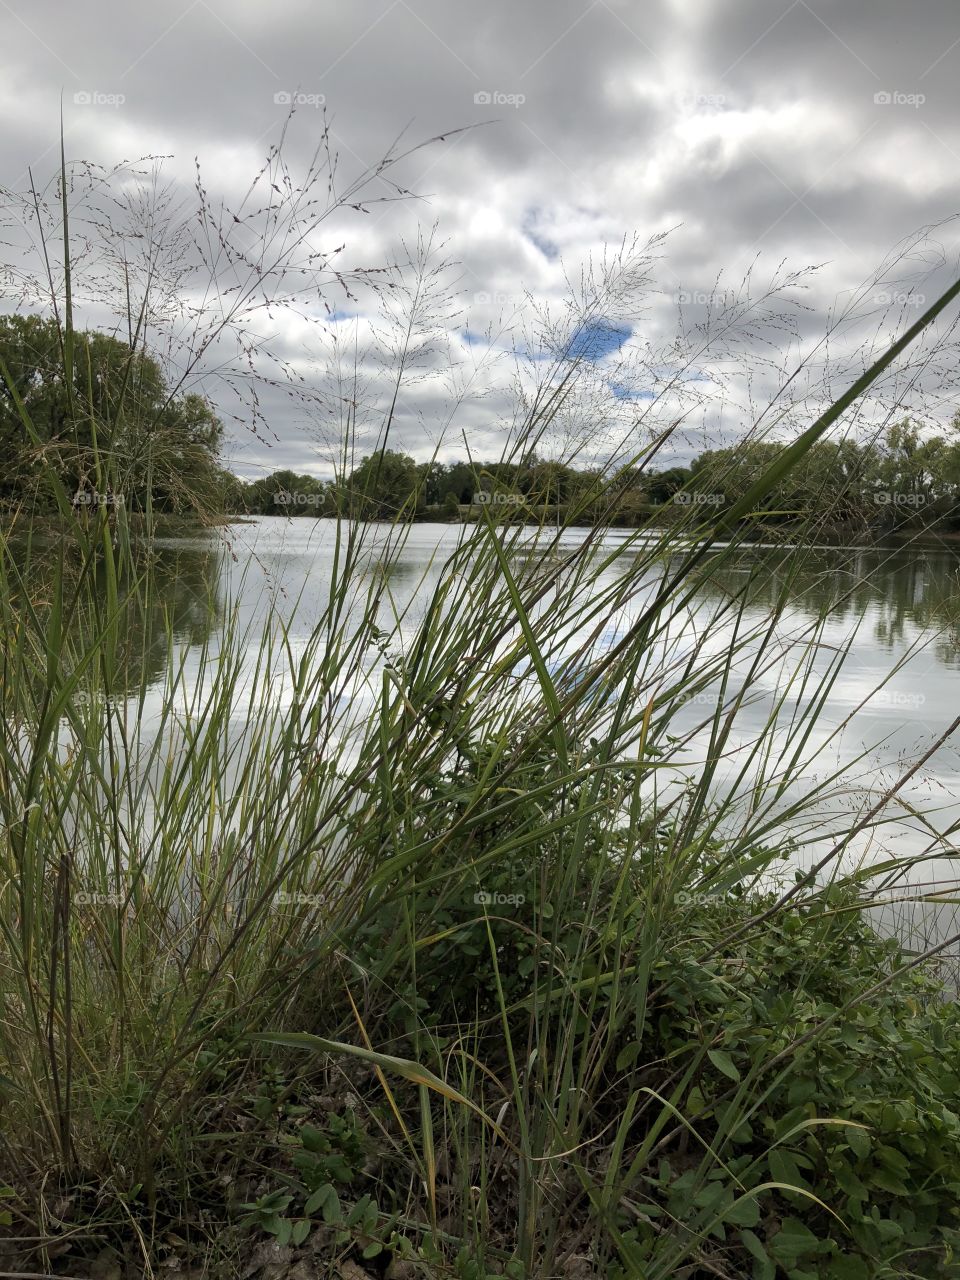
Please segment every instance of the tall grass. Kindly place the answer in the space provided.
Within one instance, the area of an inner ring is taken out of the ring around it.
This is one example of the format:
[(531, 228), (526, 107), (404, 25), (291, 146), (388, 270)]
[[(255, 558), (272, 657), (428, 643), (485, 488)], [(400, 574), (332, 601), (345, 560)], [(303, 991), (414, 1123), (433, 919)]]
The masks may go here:
[[(846, 657), (821, 645), (831, 606), (789, 631), (785, 616), (805, 555), (799, 547), (762, 614), (749, 607), (755, 582), (711, 598), (744, 537), (741, 522), (960, 292), (957, 283), (818, 415), (723, 523), (693, 505), (671, 527), (629, 531), (612, 546), (599, 528), (570, 535), (578, 508), (557, 528), (480, 522), (441, 547), (409, 617), (390, 590), (411, 526), (324, 521), (331, 570), (326, 600), (305, 642), (278, 614), (260, 629), (211, 593), (189, 662), (168, 613), (160, 651), (143, 642), (165, 610), (151, 539), (119, 508), (78, 518), (52, 472), (61, 520), (52, 543), (43, 521), (22, 518), (0, 537), (0, 1003), (0, 1178), (8, 1184), (9, 1235), (34, 1270), (81, 1266), (105, 1244), (149, 1275), (174, 1254), (211, 1274), (237, 1274), (250, 1238), (314, 1247), (317, 1267), (392, 1254), (392, 1274), (641, 1275), (820, 1275), (940, 1274), (958, 1223), (899, 1227), (874, 1267), (872, 1225), (824, 1136), (840, 1129), (856, 1152), (869, 1112), (806, 1110), (813, 1063), (837, 1053), (834, 1035), (904, 985), (952, 936), (907, 961), (857, 926), (873, 882), (909, 872), (909, 858), (862, 866), (864, 837), (881, 832), (898, 787), (823, 831), (824, 812), (859, 762), (811, 781), (819, 722)], [(506, 454), (520, 460), (567, 424), (588, 367), (575, 343), (647, 269), (626, 253), (579, 310), (512, 431)], [(627, 431), (583, 503), (616, 502), (624, 464), (650, 466), (676, 427), (646, 437)], [(775, 682), (774, 704), (750, 740), (737, 719), (761, 678)], [(65, 376), (73, 355), (69, 274), (60, 301)], [(919, 981), (902, 999), (933, 1008), (932, 992)], [(413, 360), (411, 344), (397, 349), (397, 388)], [(690, 700), (709, 692), (701, 722), (690, 725)], [(389, 443), (396, 394), (377, 443)], [(43, 446), (25, 407), (23, 430)], [(64, 194), (64, 262), (71, 254)]]

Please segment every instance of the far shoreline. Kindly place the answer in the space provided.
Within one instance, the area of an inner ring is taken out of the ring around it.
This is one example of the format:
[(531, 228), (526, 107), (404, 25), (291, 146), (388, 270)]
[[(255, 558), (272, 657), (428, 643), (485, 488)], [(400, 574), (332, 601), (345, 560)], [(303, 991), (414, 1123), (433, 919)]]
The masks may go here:
[[(960, 548), (960, 529), (906, 528), (878, 531), (872, 538), (863, 530), (854, 531), (835, 527), (822, 529), (815, 543), (803, 542), (804, 547), (843, 550), (904, 549), (908, 547), (924, 551)], [(283, 512), (225, 512), (201, 517), (184, 513), (153, 513), (153, 533), (160, 537), (194, 536), (203, 531), (214, 531), (237, 525), (255, 526), (260, 519), (283, 519), (287, 522), (336, 520), (336, 513)], [(683, 530), (676, 522), (651, 520), (641, 524), (599, 523), (555, 524), (556, 510), (538, 512), (536, 518), (494, 517), (493, 522), (497, 528), (520, 525), (554, 531), (588, 531), (598, 528), (627, 536), (638, 533), (661, 533), (673, 528), (682, 536), (696, 536), (695, 530)], [(743, 546), (789, 548), (803, 529), (798, 525), (776, 524), (753, 527), (752, 536), (740, 539)], [(0, 513), (0, 527), (7, 536), (15, 536), (21, 519), (42, 522), (51, 532), (68, 530), (70, 523), (53, 511), (38, 517), (25, 512)], [(481, 523), (484, 509), (464, 506), (460, 519), (444, 518), (438, 512), (420, 512), (403, 523), (456, 526)], [(145, 513), (135, 512), (128, 516), (130, 531), (142, 537), (147, 519)], [(359, 523), (389, 525), (391, 520), (379, 518), (362, 519), (344, 516)], [(729, 541), (729, 531), (717, 543)]]

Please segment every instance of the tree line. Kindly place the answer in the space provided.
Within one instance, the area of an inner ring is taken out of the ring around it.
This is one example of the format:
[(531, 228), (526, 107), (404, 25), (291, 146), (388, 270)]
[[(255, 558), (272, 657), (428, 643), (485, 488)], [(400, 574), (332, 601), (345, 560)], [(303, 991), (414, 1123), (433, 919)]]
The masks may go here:
[[(54, 508), (53, 476), (74, 496), (75, 506), (123, 501), (129, 511), (211, 516), (240, 514), (341, 515), (362, 519), (464, 519), (487, 506), (499, 521), (557, 519), (635, 527), (647, 521), (688, 518), (692, 508), (719, 515), (739, 501), (779, 455), (783, 444), (749, 438), (732, 447), (704, 451), (688, 465), (581, 469), (531, 453), (514, 461), (419, 462), (401, 451), (381, 448), (333, 481), (282, 469), (255, 481), (243, 481), (220, 464), (224, 426), (202, 395), (172, 394), (157, 358), (105, 332), (76, 332), (69, 366), (56, 320), (26, 315), (0, 317), (0, 507)], [(790, 526), (814, 519), (826, 531), (850, 535), (908, 527), (960, 528), (960, 412), (943, 432), (926, 432), (908, 418), (892, 424), (876, 440), (823, 440), (769, 493), (755, 517), (762, 526)]]
[[(748, 439), (732, 447), (705, 451), (685, 466), (623, 468), (610, 472), (577, 468), (533, 456), (518, 462), (418, 462), (399, 451), (381, 450), (368, 456), (345, 479), (326, 481), (284, 469), (250, 483), (235, 479), (229, 493), (229, 509), (237, 514), (344, 515), (368, 519), (463, 519), (486, 507), (499, 519), (534, 520), (549, 518), (635, 527), (648, 521), (688, 518), (692, 509), (718, 516), (742, 499), (782, 452), (783, 444)], [(960, 414), (956, 415), (946, 435), (925, 434), (909, 419), (893, 424), (878, 438), (864, 443), (848, 439), (818, 442), (799, 466), (775, 486), (753, 517), (761, 527), (788, 527), (813, 522), (825, 532), (851, 535), (919, 527), (960, 530)]]

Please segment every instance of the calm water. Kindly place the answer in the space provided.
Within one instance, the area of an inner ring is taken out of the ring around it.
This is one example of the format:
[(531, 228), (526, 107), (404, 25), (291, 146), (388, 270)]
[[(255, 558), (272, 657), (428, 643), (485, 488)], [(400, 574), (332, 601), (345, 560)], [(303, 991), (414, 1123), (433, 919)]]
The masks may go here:
[[(824, 671), (840, 647), (849, 646), (848, 656), (804, 752), (809, 761), (801, 781), (785, 791), (780, 802), (787, 805), (815, 783), (846, 767), (846, 778), (816, 810), (822, 834), (807, 823), (798, 833), (806, 842), (800, 862), (808, 862), (831, 846), (830, 833), (865, 811), (960, 713), (960, 554), (949, 549), (860, 549), (823, 547), (808, 554), (777, 629), (775, 661), (750, 679), (748, 701), (738, 713), (733, 744), (745, 749), (776, 710), (786, 736), (800, 696), (797, 674), (806, 658), (815, 671)], [(188, 675), (198, 672), (201, 643), (216, 649), (222, 616), (234, 606), (248, 631), (252, 664), (263, 623), (282, 617), (295, 649), (306, 640), (323, 610), (331, 576), (334, 524), (324, 520), (267, 517), (227, 527), (219, 536), (167, 539), (160, 546), (161, 566), (166, 572), (164, 603), (171, 608)], [(857, 856), (873, 862), (887, 854), (938, 853), (914, 879), (954, 884), (952, 824), (960, 822), (960, 739), (946, 743), (900, 792), (894, 821), (855, 847)], [(703, 624), (761, 561), (763, 573), (747, 608), (747, 623), (766, 617), (790, 564), (783, 551), (759, 547), (743, 550), (705, 585), (663, 642), (664, 655), (702, 644)], [(399, 560), (390, 570), (389, 585), (404, 639), (413, 636), (446, 557), (461, 536), (459, 525), (414, 524)], [(138, 640), (153, 663), (148, 708), (159, 709), (165, 644), (158, 608), (156, 636), (146, 631)], [(682, 708), (675, 729), (692, 730), (714, 711), (716, 694), (707, 689)], [(615, 642), (644, 603), (642, 591), (628, 609), (609, 619), (604, 642)], [(810, 625), (823, 606), (846, 596), (830, 617), (815, 652), (809, 649)], [(923, 928), (935, 934), (948, 927), (955, 908), (924, 909)], [(729, 752), (718, 773), (717, 787), (734, 786), (741, 768), (736, 750)], [(694, 734), (685, 757), (694, 771), (710, 736), (707, 730)], [(730, 628), (713, 630), (706, 643), (720, 651)], [(627, 571), (632, 551), (610, 566), (607, 579)], [(612, 548), (627, 534), (610, 530), (603, 541)], [(353, 691), (358, 704), (373, 697), (372, 686)], [(562, 537), (572, 547), (584, 534), (570, 529)], [(274, 698), (282, 706), (287, 690), (279, 679)], [(219, 611), (212, 618), (206, 604), (212, 595)], [(378, 569), (375, 545), (370, 554), (370, 572)], [(894, 675), (878, 693), (876, 688), (892, 670)]]

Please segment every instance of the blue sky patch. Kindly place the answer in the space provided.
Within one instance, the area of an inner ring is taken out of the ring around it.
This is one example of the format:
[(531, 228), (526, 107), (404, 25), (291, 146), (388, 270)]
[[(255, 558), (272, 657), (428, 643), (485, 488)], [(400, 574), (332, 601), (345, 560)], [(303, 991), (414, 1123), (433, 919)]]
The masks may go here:
[(599, 360), (622, 347), (623, 343), (631, 336), (632, 330), (629, 326), (616, 324), (603, 320), (599, 320), (584, 325), (574, 337), (568, 352), (570, 359), (579, 358), (592, 361)]
[(534, 207), (525, 212), (521, 226), (523, 233), (545, 257), (552, 261), (559, 257), (559, 249), (556, 243), (543, 234), (538, 228), (541, 212), (540, 208)]
[(611, 379), (608, 384), (614, 397), (621, 400), (638, 400), (651, 401), (655, 399), (655, 393), (649, 390), (636, 389)]

